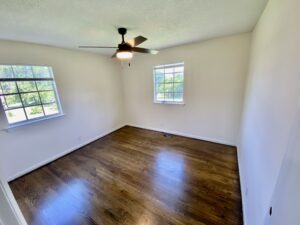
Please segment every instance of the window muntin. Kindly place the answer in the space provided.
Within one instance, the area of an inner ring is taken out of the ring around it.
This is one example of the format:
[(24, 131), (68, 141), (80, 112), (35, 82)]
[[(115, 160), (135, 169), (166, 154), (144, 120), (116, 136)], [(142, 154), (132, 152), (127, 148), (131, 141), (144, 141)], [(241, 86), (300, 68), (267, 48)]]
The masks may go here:
[(172, 64), (155, 66), (154, 69), (154, 102), (159, 103), (161, 103), (180, 104), (184, 102), (184, 63), (175, 63), (177, 64)]
[(53, 75), (52, 68), (48, 66), (39, 66), (17, 65), (0, 65), (0, 98), (8, 123), (14, 125), (38, 119), (47, 118), (50, 116), (58, 115), (62, 114), (61, 108)]

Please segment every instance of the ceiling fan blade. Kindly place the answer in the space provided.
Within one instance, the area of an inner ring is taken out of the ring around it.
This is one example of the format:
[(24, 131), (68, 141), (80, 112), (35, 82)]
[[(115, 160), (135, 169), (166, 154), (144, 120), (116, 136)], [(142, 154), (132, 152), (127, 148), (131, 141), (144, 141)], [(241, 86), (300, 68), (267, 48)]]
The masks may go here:
[(104, 48), (115, 49), (119, 47), (110, 47), (96, 46), (78, 46), (78, 48)]
[(134, 47), (133, 46), (132, 51), (142, 53), (156, 54), (159, 52), (156, 50), (142, 48)]
[(118, 52), (114, 53), (111, 57), (111, 58), (115, 58), (117, 53)]
[(126, 42), (129, 44), (133, 47), (134, 47), (139, 45), (147, 40), (148, 39), (142, 36), (138, 36)]

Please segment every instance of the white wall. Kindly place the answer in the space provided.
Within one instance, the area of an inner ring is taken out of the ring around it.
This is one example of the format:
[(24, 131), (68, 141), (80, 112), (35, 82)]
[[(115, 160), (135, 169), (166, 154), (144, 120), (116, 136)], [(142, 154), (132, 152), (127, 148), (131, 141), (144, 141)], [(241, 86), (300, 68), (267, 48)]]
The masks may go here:
[(38, 45), (15, 42), (4, 41), (0, 41), (0, 63), (49, 65), (52, 66), (65, 116), (9, 130), (8, 132), (0, 131), (0, 163), (5, 179), (11, 179), (65, 153), (91, 140), (124, 125), (122, 110), (123, 108), (122, 89), (120, 75), (120, 68), (117, 62), (109, 58), (94, 54)]
[(300, 196), (299, 192), (300, 182), (300, 142), (300, 101), (298, 108), (299, 108), (298, 115), (292, 130), (291, 135), (289, 142), (287, 151), (283, 161), (279, 176), (271, 204), (273, 208), (273, 216), (267, 216), (265, 221), (265, 225), (298, 225), (300, 220)]
[[(141, 55), (136, 55), (130, 68), (124, 66), (123, 73), (123, 78), (127, 116), (127, 121), (130, 125), (171, 132), (213, 141), (235, 145), (240, 124), (240, 120), (244, 94), (244, 86), (247, 74), (251, 33), (221, 38), (213, 40), (162, 50), (157, 56)], [(183, 61), (185, 65), (185, 105), (165, 105), (153, 103), (153, 66), (157, 65), (174, 63)]]
[(0, 180), (0, 225), (27, 225), (27, 224), (17, 204), (9, 187), (7, 183), (5, 183)]
[[(246, 225), (262, 225), (268, 213), (273, 193), (284, 157), (289, 145), (293, 129), (293, 125), (297, 120), (298, 103), (300, 96), (300, 47), (299, 43), (300, 37), (300, 25), (299, 27), (300, 16), (299, 12), (300, 4), (300, 0), (270, 0), (253, 34), (253, 41), (249, 77), (246, 94), (241, 140), (239, 148), (239, 158), (244, 199), (244, 210)], [(284, 225), (294, 225), (299, 224), (299, 220), (288, 223), (285, 219)], [(299, 195), (299, 192), (289, 193), (292, 195)], [(275, 207), (274, 214), (280, 214)], [(293, 176), (293, 174), (286, 173), (284, 176)], [(289, 208), (293, 206), (288, 204), (284, 206)], [(275, 200), (278, 197), (274, 195)]]

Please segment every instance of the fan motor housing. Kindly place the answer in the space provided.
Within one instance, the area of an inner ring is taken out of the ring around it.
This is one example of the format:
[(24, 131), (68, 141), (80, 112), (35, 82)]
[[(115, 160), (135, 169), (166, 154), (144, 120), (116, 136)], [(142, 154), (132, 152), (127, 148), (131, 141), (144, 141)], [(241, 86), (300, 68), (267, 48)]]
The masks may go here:
[(120, 44), (118, 45), (119, 51), (132, 51), (132, 48), (129, 44), (125, 43), (124, 44)]

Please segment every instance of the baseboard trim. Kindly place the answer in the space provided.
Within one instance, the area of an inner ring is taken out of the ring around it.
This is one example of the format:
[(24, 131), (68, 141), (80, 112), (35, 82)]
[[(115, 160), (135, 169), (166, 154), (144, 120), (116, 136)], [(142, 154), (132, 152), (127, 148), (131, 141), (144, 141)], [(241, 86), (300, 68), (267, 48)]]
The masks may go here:
[(119, 126), (118, 126), (95, 137), (81, 144), (71, 148), (67, 150), (48, 159), (34, 165), (12, 176), (7, 179), (7, 182), (10, 182), (27, 174), (37, 169), (58, 159), (72, 152), (77, 150), (82, 147), (91, 143), (127, 125), (128, 126), (144, 129), (172, 134), (185, 137), (201, 140), (215, 143), (232, 146), (236, 147), (236, 144), (222, 140), (220, 140), (204, 137), (196, 135), (187, 134), (187, 133), (176, 132), (164, 129), (150, 127), (137, 125), (135, 124), (123, 124)]
[(7, 179), (7, 182), (10, 182), (27, 174), (35, 170), (52, 162), (64, 156), (85, 146), (115, 131), (120, 129), (126, 125), (124, 124), (104, 132), (101, 134), (82, 143), (67, 150), (52, 157), (34, 165), (12, 176)]
[(243, 220), (243, 224), (246, 225), (247, 225), (247, 214), (246, 199), (246, 189), (244, 181), (244, 175), (243, 170), (241, 164), (241, 160), (240, 151), (241, 149), (239, 145), (237, 145), (237, 150), (238, 166), (240, 181), (241, 194), (242, 202)]
[(157, 128), (150, 127), (146, 126), (142, 126), (134, 124), (127, 124), (127, 126), (129, 126), (143, 129), (155, 131), (160, 132), (167, 133), (171, 134), (185, 137), (190, 138), (206, 141), (221, 144), (236, 147), (236, 143), (234, 143), (222, 140), (219, 140), (211, 138), (203, 137), (204, 136), (193, 135), (185, 133), (177, 132), (169, 130)]

